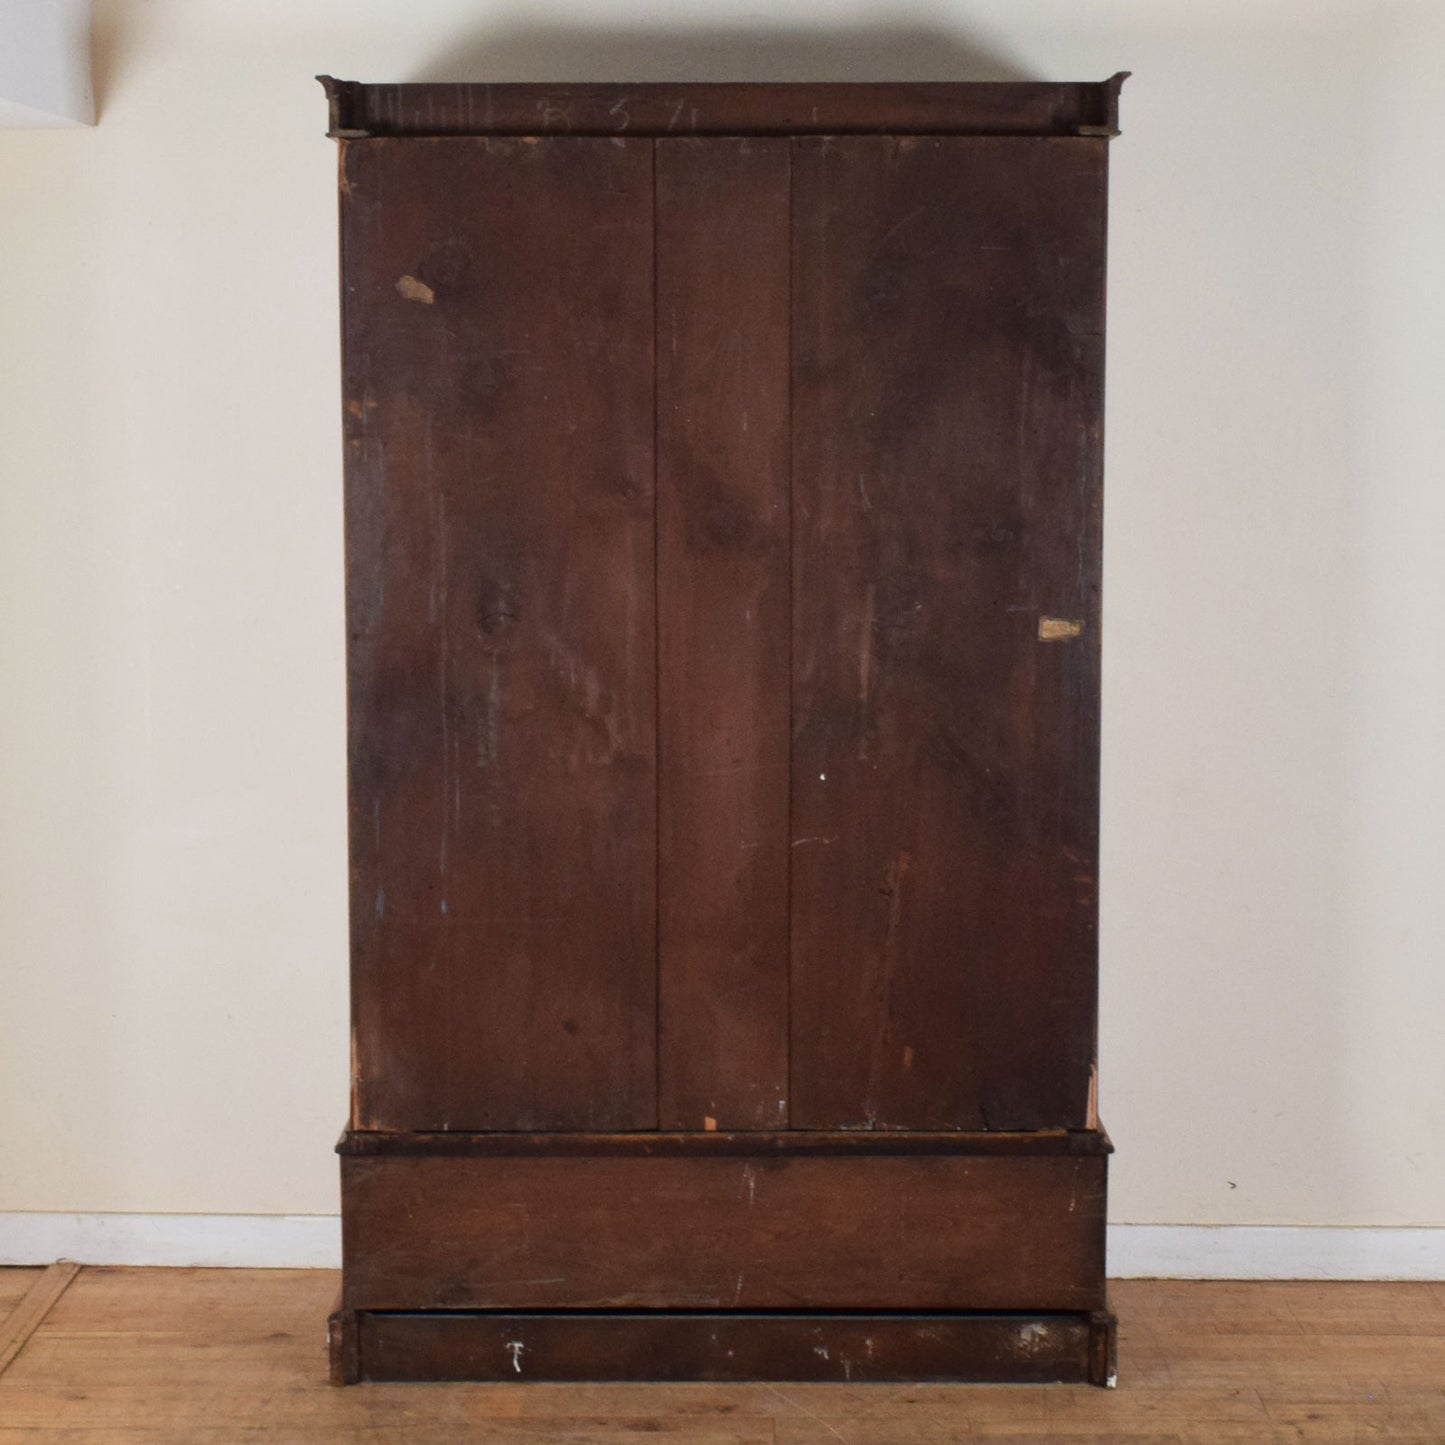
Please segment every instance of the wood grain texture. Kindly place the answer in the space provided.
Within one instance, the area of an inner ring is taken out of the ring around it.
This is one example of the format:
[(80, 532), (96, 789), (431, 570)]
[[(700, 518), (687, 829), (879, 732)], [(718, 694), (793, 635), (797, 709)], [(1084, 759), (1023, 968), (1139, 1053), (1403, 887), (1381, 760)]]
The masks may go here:
[(331, 100), (331, 133), (404, 136), (576, 134), (632, 137), (753, 134), (942, 133), (1038, 135), (1115, 134), (1122, 74), (1096, 83), (1003, 82), (873, 83), (498, 84), (436, 83), (370, 84), (319, 77)]
[[(1074, 1316), (1037, 1336), (1042, 1369), (1106, 1374), (1112, 1334), (1102, 1313), (1106, 1150), (1093, 1113), (1104, 160), (1118, 82), (1096, 87), (329, 87), (342, 148), (355, 1107), (343, 1150), (345, 1290), (333, 1319), (337, 1376), (365, 1375), (368, 1332), (410, 1370), (499, 1370), (497, 1320), (383, 1320), (385, 1312), (818, 1312), (837, 1333), (813, 1340), (796, 1321), (748, 1347), (779, 1362), (849, 1341), (860, 1312), (904, 1314), (879, 1370), (934, 1369), (917, 1314), (949, 1312), (965, 1374), (1000, 1349), (1016, 1379), (1023, 1337), (980, 1313)], [(556, 1318), (533, 1341), (559, 1373), (591, 1351), (599, 1372), (639, 1373), (667, 1331)], [(699, 1325), (658, 1368), (691, 1369), (708, 1333)]]
[[(791, 1124), (795, 1127), (1022, 1129), (1086, 1125), (1095, 1033), (1099, 563), (1105, 142), (1092, 139), (822, 138), (794, 142), (794, 588)], [(1079, 619), (1078, 637), (1041, 642), (1040, 617)]]
[(4, 1372), (21, 1351), (29, 1339), (78, 1274), (80, 1266), (71, 1262), (57, 1262), (47, 1267), (32, 1284), (22, 1299), (0, 1321), (0, 1375)]
[(343, 1158), (345, 1306), (355, 1309), (1027, 1310), (1089, 1310), (1103, 1306), (1104, 1157), (725, 1157), (706, 1158), (404, 1157)]
[(0, 1324), (4, 1321), (14, 1307), (21, 1302), (31, 1287), (43, 1274), (43, 1267), (30, 1267), (8, 1266), (0, 1269)]
[(656, 144), (657, 266), (660, 1019), (659, 1116), (663, 1129), (764, 1129), (787, 1123), (789, 608), (789, 143), (784, 139), (659, 140)]
[(328, 1385), (321, 1322), (336, 1291), (337, 1274), (327, 1271), (86, 1268), (0, 1381), (0, 1440), (57, 1445), (232, 1445), (263, 1438), (272, 1445), (338, 1445), (342, 1442), (541, 1442), (582, 1445), (662, 1439), (693, 1445), (839, 1445), (904, 1445), (972, 1438), (1029, 1442), (1169, 1442), (1173, 1445), (1359, 1444), (1362, 1440), (1438, 1445), (1445, 1436), (1445, 1392), (1439, 1363), (1445, 1328), (1445, 1286), (1424, 1284), (1115, 1281), (1109, 1292), (1121, 1319), (1122, 1374), (1118, 1391), (1043, 1386), (688, 1384), (647, 1385), (465, 1386), (394, 1385), (383, 1389), (334, 1390)]
[(353, 972), (356, 1124), (399, 1128), (634, 1128), (655, 1126), (655, 703), (651, 145), (644, 140), (455, 140), (351, 142), (343, 167)]

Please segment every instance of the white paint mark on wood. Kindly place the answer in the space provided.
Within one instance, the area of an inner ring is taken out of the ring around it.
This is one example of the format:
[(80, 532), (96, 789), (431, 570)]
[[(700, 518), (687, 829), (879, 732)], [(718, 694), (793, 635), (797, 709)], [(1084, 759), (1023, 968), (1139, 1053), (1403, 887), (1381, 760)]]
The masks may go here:
[(1043, 616), (1038, 621), (1038, 637), (1041, 642), (1070, 640), (1079, 637), (1083, 630), (1084, 624), (1082, 620)]
[(860, 640), (858, 683), (858, 700), (866, 705), (869, 699), (871, 686), (872, 642), (874, 629), (876, 594), (876, 587), (871, 582), (867, 588)]
[(435, 303), (435, 292), (431, 287), (416, 277), (406, 273), (395, 282), (395, 290), (405, 299), (422, 304), (430, 305)]
[(505, 1348), (511, 1357), (514, 1370), (517, 1374), (522, 1374), (521, 1358), (526, 1348), (524, 1342), (519, 1340), (512, 1340), (505, 1343)]
[(627, 740), (619, 714), (618, 698), (609, 690), (604, 688), (596, 670), (586, 664), (566, 642), (554, 635), (543, 639), (553, 674), (565, 681), (573, 706), (577, 708), (588, 727), (578, 730), (572, 760), (573, 770), (582, 765), (599, 766), (611, 763), (625, 751)]

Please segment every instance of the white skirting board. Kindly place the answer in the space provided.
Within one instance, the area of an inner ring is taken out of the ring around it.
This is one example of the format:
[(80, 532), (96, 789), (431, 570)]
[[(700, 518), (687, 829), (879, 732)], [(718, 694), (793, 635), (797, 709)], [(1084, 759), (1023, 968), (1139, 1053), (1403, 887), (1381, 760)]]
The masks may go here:
[[(1108, 1273), (1116, 1278), (1445, 1280), (1445, 1227), (1339, 1227), (1158, 1225), (1120, 1223), (1108, 1227)], [(217, 1215), (0, 1212), (0, 1265), (43, 1265), (61, 1258), (89, 1264), (274, 1268), (335, 1268), (340, 1260), (340, 1221), (336, 1215)]]
[(0, 1265), (37, 1265), (63, 1259), (82, 1263), (137, 1266), (201, 1266), (251, 1268), (338, 1268), (341, 1254), (340, 1217), (335, 1215), (263, 1215), (0, 1212)]
[(1445, 1280), (1445, 1227), (1182, 1225), (1115, 1224), (1108, 1228), (1107, 1274), (1116, 1278), (1375, 1280)]

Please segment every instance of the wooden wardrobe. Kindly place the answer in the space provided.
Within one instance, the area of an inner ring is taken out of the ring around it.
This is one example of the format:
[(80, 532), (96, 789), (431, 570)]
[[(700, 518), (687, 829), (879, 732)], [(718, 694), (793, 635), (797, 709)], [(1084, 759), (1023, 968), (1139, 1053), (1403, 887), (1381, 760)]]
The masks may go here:
[(1111, 1380), (1114, 1333), (1103, 1276), (1107, 1142), (1095, 1109), (1101, 461), (1107, 155), (1123, 76), (1100, 84), (375, 85), (325, 80), (340, 157), (349, 695), (353, 1107), (342, 1143), (344, 1289), (331, 1334), (336, 1379)]

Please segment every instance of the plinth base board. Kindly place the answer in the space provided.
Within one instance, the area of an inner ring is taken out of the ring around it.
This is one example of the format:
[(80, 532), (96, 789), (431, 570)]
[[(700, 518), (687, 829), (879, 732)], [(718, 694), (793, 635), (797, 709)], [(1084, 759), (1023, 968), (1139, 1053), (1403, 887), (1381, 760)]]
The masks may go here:
[(668, 1312), (395, 1312), (339, 1311), (331, 1320), (332, 1372), (338, 1385), (367, 1381), (803, 1381), (843, 1383), (898, 1382), (1114, 1383), (1115, 1319), (1108, 1312), (883, 1314)]

